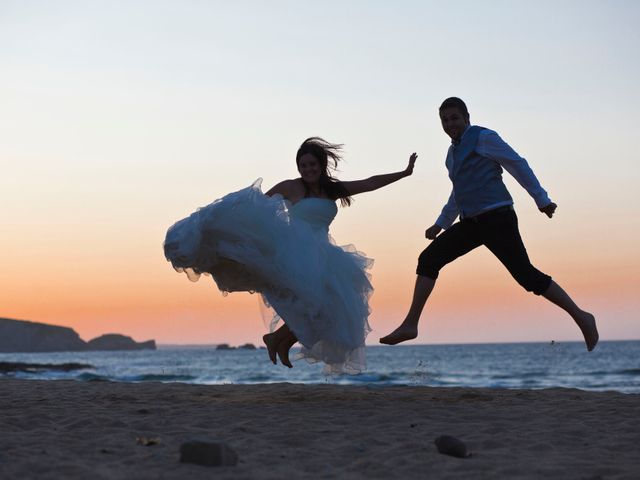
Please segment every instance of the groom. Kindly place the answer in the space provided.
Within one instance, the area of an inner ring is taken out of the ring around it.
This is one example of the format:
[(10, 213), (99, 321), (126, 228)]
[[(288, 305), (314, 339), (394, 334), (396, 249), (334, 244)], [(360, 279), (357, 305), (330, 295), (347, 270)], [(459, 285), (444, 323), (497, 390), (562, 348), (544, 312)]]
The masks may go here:
[[(380, 343), (394, 345), (417, 337), (419, 317), (438, 277), (440, 269), (457, 258), (482, 245), (486, 246), (503, 264), (518, 283), (527, 290), (542, 296), (564, 310), (571, 316), (582, 332), (588, 351), (594, 350), (599, 338), (594, 316), (578, 307), (564, 290), (547, 275), (539, 271), (531, 264), (519, 232), (517, 217), (513, 207), (513, 201), (502, 180), (502, 169), (507, 170), (532, 197), (540, 211), (551, 218), (557, 207), (549, 198), (526, 161), (521, 157), (493, 131), (479, 126), (471, 126), (469, 113), (464, 102), (460, 98), (452, 97), (445, 100), (440, 107), (439, 113), (443, 129), (452, 140), (445, 161), (454, 189), (434, 225), (426, 230), (425, 237), (433, 241), (419, 256), (413, 299), (408, 313), (401, 325), (390, 334), (380, 339)], [(453, 223), (459, 215), (460, 221)]]

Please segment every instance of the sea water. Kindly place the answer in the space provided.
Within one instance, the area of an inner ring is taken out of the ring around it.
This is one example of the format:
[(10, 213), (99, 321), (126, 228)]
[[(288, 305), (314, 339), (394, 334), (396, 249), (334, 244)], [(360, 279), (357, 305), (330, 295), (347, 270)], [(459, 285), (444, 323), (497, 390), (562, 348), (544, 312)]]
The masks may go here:
[[(367, 371), (358, 375), (324, 376), (321, 364), (309, 364), (304, 360), (295, 361), (292, 369), (270, 363), (265, 349), (216, 350), (216, 346), (161, 346), (155, 351), (72, 352), (28, 354), (0, 354), (0, 362), (55, 363), (77, 362), (91, 365), (91, 368), (66, 372), (48, 371), (11, 373), (5, 374), (19, 378), (44, 379), (73, 379), (81, 381), (158, 382), (180, 382), (200, 384), (245, 384), (287, 382), (315, 384), (324, 383), (362, 385), (406, 385), (508, 388), (531, 388), (566, 387), (590, 390), (614, 390), (627, 393), (640, 393), (640, 341), (601, 341), (593, 352), (587, 352), (582, 342), (442, 345), (423, 345), (373, 346), (367, 347)], [(290, 356), (295, 357), (295, 347)]]

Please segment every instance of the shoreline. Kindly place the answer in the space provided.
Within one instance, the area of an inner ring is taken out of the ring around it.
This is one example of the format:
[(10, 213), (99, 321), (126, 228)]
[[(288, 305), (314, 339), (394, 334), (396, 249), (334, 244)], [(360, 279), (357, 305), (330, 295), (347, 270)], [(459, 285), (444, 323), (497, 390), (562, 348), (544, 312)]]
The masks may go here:
[[(0, 478), (202, 478), (214, 475), (224, 478), (279, 478), (305, 476), (313, 478), (579, 478), (638, 478), (640, 459), (636, 447), (640, 442), (640, 395), (558, 388), (536, 390), (413, 386), (358, 386), (290, 384), (222, 385), (58, 381), (2, 378), (0, 382), (0, 431)], [(240, 457), (235, 467), (208, 467), (178, 463), (181, 443), (194, 438), (204, 438), (227, 443)], [(473, 455), (463, 460), (438, 453), (433, 442), (439, 435), (451, 435), (464, 441)], [(136, 443), (137, 438), (159, 439), (159, 443), (147, 446)]]
[[(140, 381), (181, 382), (208, 385), (235, 385), (286, 382), (309, 384), (367, 385), (371, 384), (433, 386), (437, 387), (510, 388), (536, 389), (554, 387), (577, 388), (589, 391), (601, 391), (612, 390), (627, 393), (640, 393), (640, 370), (636, 360), (640, 354), (640, 341), (624, 342), (602, 342), (594, 353), (586, 353), (583, 343), (546, 345), (538, 344), (506, 344), (494, 346), (484, 345), (470, 347), (452, 346), (423, 346), (373, 347), (367, 350), (367, 370), (360, 375), (333, 377), (324, 377), (321, 364), (312, 365), (302, 360), (294, 361), (294, 369), (271, 365), (264, 350), (242, 350), (189, 349), (124, 352), (64, 352), (29, 354), (1, 354), (0, 377), (4, 372), (8, 378), (50, 380), (113, 381), (136, 382)], [(47, 370), (45, 364), (90, 364), (91, 368), (68, 370)], [(38, 364), (36, 369), (16, 373), (15, 364)], [(297, 356), (294, 348), (291, 356)]]

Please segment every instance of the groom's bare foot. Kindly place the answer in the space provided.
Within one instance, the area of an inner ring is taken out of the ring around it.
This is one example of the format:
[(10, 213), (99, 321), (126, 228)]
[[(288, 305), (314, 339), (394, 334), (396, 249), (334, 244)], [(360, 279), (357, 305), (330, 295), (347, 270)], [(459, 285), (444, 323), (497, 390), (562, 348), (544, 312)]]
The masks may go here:
[(599, 335), (596, 324), (594, 315), (588, 312), (583, 311), (578, 317), (574, 319), (578, 325), (581, 330), (584, 337), (586, 346), (588, 351), (592, 351), (595, 347), (599, 339)]
[(273, 333), (263, 335), (263, 341), (266, 346), (269, 357), (273, 364), (277, 364), (276, 355), (277, 346), (276, 341), (275, 334)]
[(379, 339), (379, 343), (390, 345), (395, 345), (402, 342), (416, 338), (418, 333), (417, 326), (406, 325), (402, 324), (402, 325), (388, 335)]
[(277, 347), (277, 354), (280, 359), (281, 363), (289, 368), (294, 368), (289, 359), (289, 351), (292, 345), (285, 341), (281, 341)]

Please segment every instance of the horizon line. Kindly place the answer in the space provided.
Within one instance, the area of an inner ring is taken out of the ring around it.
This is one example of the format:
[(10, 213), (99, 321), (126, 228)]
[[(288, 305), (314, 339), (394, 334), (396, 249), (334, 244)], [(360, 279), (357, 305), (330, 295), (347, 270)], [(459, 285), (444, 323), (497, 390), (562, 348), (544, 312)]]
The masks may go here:
[[(534, 341), (524, 341), (480, 342), (441, 343), (408, 343), (395, 345), (375, 344), (366, 344), (365, 347), (389, 347), (426, 346), (450, 346), (473, 345), (492, 345), (515, 344), (545, 344), (576, 343), (584, 343), (584, 340), (556, 340), (544, 341), (536, 340)], [(215, 347), (219, 345), (224, 345), (235, 346), (228, 342), (221, 342), (219, 343), (206, 343), (201, 344), (189, 343), (156, 343), (158, 348), (176, 347), (193, 348)], [(633, 342), (640, 341), (640, 337), (633, 339), (613, 339), (601, 340), (597, 343), (628, 342)], [(241, 346), (249, 344), (253, 345), (259, 348), (262, 344), (255, 344), (251, 342), (238, 343), (237, 346)]]

